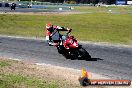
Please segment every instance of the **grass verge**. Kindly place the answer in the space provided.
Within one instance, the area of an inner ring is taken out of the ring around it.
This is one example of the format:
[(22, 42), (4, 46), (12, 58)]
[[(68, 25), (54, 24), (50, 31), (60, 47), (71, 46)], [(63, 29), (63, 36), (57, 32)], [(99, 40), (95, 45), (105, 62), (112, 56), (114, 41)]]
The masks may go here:
[[(53, 23), (54, 25), (58, 25), (66, 27), (69, 27), (73, 29), (72, 34), (73, 35), (79, 40), (88, 41), (102, 42), (117, 43), (132, 45), (132, 18), (131, 20), (132, 15), (130, 14), (118, 14), (103, 12), (103, 11), (107, 9), (103, 7), (95, 8), (87, 7), (79, 8), (78, 6), (78, 10), (80, 9), (81, 11), (85, 10), (86, 12), (91, 10), (96, 11), (97, 13), (80, 14), (62, 15), (53, 15), (49, 14), (49, 15), (12, 15), (0, 15), (0, 34), (14, 35), (25, 36), (32, 36), (43, 37), (44, 35), (45, 24), (49, 22)], [(130, 10), (130, 8), (126, 8), (122, 9), (118, 7), (116, 9), (113, 7), (108, 7), (108, 8), (124, 12), (122, 11)], [(98, 12), (97, 11), (101, 10), (102, 12)]]
[(49, 65), (44, 66), (40, 66), (28, 61), (19, 61), (8, 59), (4, 59), (0, 57), (0, 63), (1, 63), (6, 65), (0, 65), (0, 88), (81, 88), (78, 81), (75, 75), (74, 81), (76, 81), (77, 82), (73, 82), (73, 78), (66, 78), (69, 77), (72, 75), (68, 75), (70, 73), (71, 74), (70, 72), (65, 71), (65, 74), (62, 74), (62, 70), (56, 69), (53, 67), (47, 66)]
[[(14, 65), (19, 63), (20, 65), (20, 62), (11, 60), (3, 59), (0, 58), (0, 88), (58, 88), (58, 86), (56, 82), (57, 81), (52, 81), (51, 79), (51, 82), (48, 82), (47, 79), (42, 79), (42, 78), (40, 79), (36, 77), (30, 77), (25, 74), (23, 74), (20, 72), (18, 71), (21, 71), (16, 68), (14, 68), (14, 72), (11, 72), (11, 70), (13, 70)], [(23, 68), (18, 66), (20, 70), (21, 69)]]
[(0, 61), (0, 66), (1, 68), (6, 66), (10, 66), (10, 63), (5, 61)]
[(58, 85), (54, 83), (49, 83), (51, 84), (46, 83), (46, 81), (34, 78), (31, 78), (20, 75), (12, 74), (0, 74), (1, 78), (0, 79), (0, 88), (58, 88)]

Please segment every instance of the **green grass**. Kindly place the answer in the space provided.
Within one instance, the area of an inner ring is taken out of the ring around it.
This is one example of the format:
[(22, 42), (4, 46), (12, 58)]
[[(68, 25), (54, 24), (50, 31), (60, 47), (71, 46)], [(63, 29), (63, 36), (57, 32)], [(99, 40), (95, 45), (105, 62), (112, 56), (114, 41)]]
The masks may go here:
[[(54, 24), (54, 25), (58, 25), (66, 27), (69, 27), (73, 29), (72, 34), (73, 35), (79, 40), (89, 41), (102, 42), (118, 43), (132, 45), (132, 14), (115, 14), (104, 12), (98, 12), (96, 13), (81, 14), (63, 15), (44, 15), (40, 16), (32, 15), (0, 15), (0, 34), (14, 35), (27, 36), (35, 36), (42, 37), (44, 36), (44, 32), (45, 24), (48, 22), (50, 22)], [(76, 7), (78, 11), (79, 10), (83, 11), (88, 11), (88, 9), (95, 11), (103, 11), (108, 10), (107, 8), (103, 7), (96, 8), (94, 7), (85, 7), (79, 8), (81, 7)], [(118, 11), (121, 11), (122, 9), (125, 11), (131, 11), (131, 9), (130, 7), (122, 8), (116, 7), (118, 8), (112, 7), (107, 7)]]
[(11, 74), (0, 74), (1, 78), (0, 79), (0, 88), (17, 88), (21, 87), (28, 88), (58, 88), (58, 85), (57, 84), (52, 82), (53, 83), (47, 83), (46, 81), (42, 80), (41, 80), (34, 78), (25, 77), (21, 75)]
[(73, 10), (77, 11), (86, 12), (97, 12), (95, 13), (100, 12), (108, 12), (110, 10), (114, 12), (116, 11), (117, 12), (125, 13), (132, 12), (132, 7), (130, 6), (107, 6), (109, 7), (103, 6), (98, 7), (94, 6), (96, 7), (92, 6), (91, 7), (85, 6), (80, 7), (82, 6), (76, 6), (74, 7), (75, 9)]
[(9, 67), (9, 69), (12, 63), (16, 63), (18, 61), (10, 60), (1, 60), (0, 63), (0, 88), (22, 88), (20, 87), (25, 88), (58, 88), (58, 86), (56, 82), (54, 81), (48, 82), (46, 78), (45, 80), (47, 81), (44, 81), (44, 80), (33, 77), (32, 78), (30, 77), (24, 76), (20, 74), (15, 74), (8, 72), (6, 72), (7, 68), (1, 68), (6, 66)]
[(48, 83), (45, 81), (34, 78), (25, 77), (21, 75), (11, 74), (0, 74), (1, 78), (0, 79), (0, 88), (17, 88), (21, 87), (26, 88), (58, 88), (58, 85), (57, 84), (52, 82), (53, 83)]
[[(57, 80), (51, 79), (50, 78), (48, 79), (42, 77), (38, 77), (25, 74), (27, 73), (23, 73), (18, 69), (22, 69), (24, 68), (28, 70), (30, 68), (26, 67), (26, 68), (19, 65), (22, 64), (22, 65), (25, 64), (14, 60), (9, 60), (5, 59), (7, 60), (0, 60), (0, 88), (59, 88), (59, 84)], [(18, 66), (16, 67), (15, 68), (15, 63)], [(17, 72), (12, 72), (15, 70)]]
[(11, 62), (4, 61), (5, 60), (1, 61), (0, 62), (0, 68), (3, 67), (12, 65), (9, 63)]

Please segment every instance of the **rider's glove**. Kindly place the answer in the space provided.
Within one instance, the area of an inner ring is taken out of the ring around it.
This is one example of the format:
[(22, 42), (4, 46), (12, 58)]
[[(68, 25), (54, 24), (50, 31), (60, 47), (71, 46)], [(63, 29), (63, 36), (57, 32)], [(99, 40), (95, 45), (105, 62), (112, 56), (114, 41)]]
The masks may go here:
[(62, 29), (62, 27), (58, 26), (57, 25), (57, 29)]
[(70, 33), (72, 29), (68, 28), (67, 29), (69, 33)]

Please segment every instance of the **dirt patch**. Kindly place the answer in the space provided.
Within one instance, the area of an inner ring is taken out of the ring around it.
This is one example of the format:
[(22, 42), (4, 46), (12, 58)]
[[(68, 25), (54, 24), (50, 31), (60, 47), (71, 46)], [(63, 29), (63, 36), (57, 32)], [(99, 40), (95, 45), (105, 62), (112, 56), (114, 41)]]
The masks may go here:
[[(74, 80), (78, 80), (78, 78), (75, 74), (75, 77), (73, 73), (72, 75), (71, 72), (63, 71), (60, 69), (55, 69), (55, 68), (48, 65), (47, 66), (45, 65), (46, 66), (40, 65), (36, 65), (36, 64), (29, 61), (21, 61), (11, 60), (6, 58), (0, 57), (0, 61), (7, 61), (12, 65), (8, 66), (4, 67), (5, 68), (0, 68), (0, 73), (12, 74), (21, 75), (32, 78), (35, 77), (35, 78), (43, 80), (47, 82), (48, 83), (50, 83), (54, 81), (57, 82), (60, 88), (80, 88), (80, 86), (78, 82), (76, 81), (75, 83)], [(75, 78), (75, 79), (72, 78), (76, 77)]]
[[(0, 68), (0, 72), (5, 73), (12, 73), (25, 76), (30, 77), (34, 77), (39, 79), (44, 80), (48, 82), (52, 82), (54, 80), (58, 83), (60, 88), (82, 88), (84, 87), (81, 87), (78, 80), (79, 76), (81, 76), (81, 71), (75, 69), (62, 67), (50, 65), (51, 64), (39, 64), (33, 63), (29, 61), (18, 61), (5, 58), (1, 57), (0, 56), (0, 61), (6, 61), (10, 62), (11, 65), (3, 68)], [(104, 86), (89, 86), (84, 88), (132, 88), (130, 87), (132, 86), (128, 87), (122, 87), (118, 86), (120, 87)], [(107, 79), (107, 77), (104, 77), (96, 74), (90, 73), (89, 74), (92, 79), (96, 79), (101, 78)]]

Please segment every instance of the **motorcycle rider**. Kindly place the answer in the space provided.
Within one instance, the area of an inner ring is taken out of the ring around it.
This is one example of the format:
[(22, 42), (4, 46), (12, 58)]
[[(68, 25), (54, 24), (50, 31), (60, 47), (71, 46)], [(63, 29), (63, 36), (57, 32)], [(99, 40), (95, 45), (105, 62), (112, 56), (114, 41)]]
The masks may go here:
[(14, 9), (15, 11), (16, 6), (15, 2), (14, 4), (13, 2), (11, 5), (11, 10)]
[(58, 44), (54, 41), (59, 41), (61, 38), (61, 34), (60, 36), (59, 31), (66, 31), (71, 32), (72, 29), (68, 28), (66, 28), (58, 26), (54, 26), (50, 23), (47, 23), (46, 26), (46, 39), (49, 45), (54, 45)]

